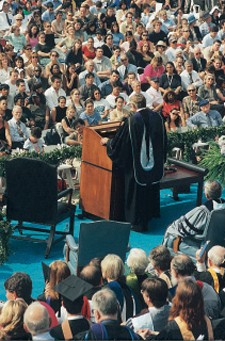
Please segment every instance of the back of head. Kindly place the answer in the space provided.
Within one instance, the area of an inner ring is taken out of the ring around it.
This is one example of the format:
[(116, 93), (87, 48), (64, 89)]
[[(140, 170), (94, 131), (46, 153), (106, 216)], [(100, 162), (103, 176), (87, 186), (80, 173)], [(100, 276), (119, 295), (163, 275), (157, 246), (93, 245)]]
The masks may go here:
[(166, 302), (168, 294), (168, 287), (166, 283), (163, 279), (157, 278), (148, 278), (143, 281), (141, 288), (143, 293), (144, 291), (149, 298), (154, 307), (159, 308), (166, 304)]
[(135, 94), (130, 97), (130, 101), (134, 102), (136, 105), (138, 109), (143, 108), (147, 107), (146, 106), (146, 101), (145, 97), (141, 94)]
[(32, 301), (31, 295), (32, 291), (32, 282), (30, 277), (28, 274), (21, 272), (16, 272), (10, 277), (5, 281), (4, 285), (5, 289), (9, 291), (10, 292), (15, 292), (16, 296), (19, 298), (23, 298), (27, 304), (30, 304)]
[(79, 277), (96, 287), (100, 285), (101, 283), (101, 270), (99, 267), (92, 265), (88, 265), (84, 267), (80, 273)]
[(127, 264), (129, 267), (132, 273), (139, 275), (140, 275), (144, 274), (149, 262), (146, 254), (144, 250), (136, 248), (132, 248), (134, 249), (131, 249), (127, 259)]
[(9, 334), (14, 332), (15, 331), (23, 328), (23, 317), (26, 310), (28, 306), (24, 300), (22, 299), (18, 299), (14, 300), (10, 300), (5, 303), (2, 308), (0, 316), (0, 321), (1, 329), (2, 333), (0, 333), (0, 337), (2, 338), (5, 331), (5, 334)]
[(170, 269), (170, 265), (171, 259), (170, 251), (163, 245), (159, 245), (151, 250), (149, 257), (150, 261), (154, 268), (158, 268), (162, 271), (165, 271)]
[(219, 266), (224, 266), (225, 258), (225, 248), (221, 246), (217, 245), (215, 246), (213, 246), (208, 252), (208, 259), (216, 266), (221, 267)]
[(108, 315), (116, 315), (118, 310), (118, 304), (117, 299), (115, 293), (111, 290), (106, 288), (99, 291), (93, 295), (92, 300), (93, 308), (97, 310), (103, 315), (107, 316)]
[(114, 254), (109, 254), (102, 260), (101, 264), (102, 274), (103, 278), (112, 280), (116, 280), (123, 276), (125, 272), (124, 265), (124, 264), (121, 258), (118, 256)]
[(205, 190), (205, 194), (209, 200), (210, 199), (215, 200), (220, 198), (222, 194), (222, 187), (220, 183), (218, 181), (214, 180), (207, 180), (204, 186)]
[(171, 264), (171, 268), (175, 271), (177, 275), (182, 277), (187, 276), (191, 276), (193, 273), (195, 269), (194, 263), (193, 262), (189, 256), (182, 254), (183, 255), (178, 255), (173, 258)]
[(48, 312), (46, 308), (38, 302), (34, 302), (28, 307), (24, 315), (24, 323), (29, 332), (33, 335), (37, 335), (41, 333), (43, 333), (49, 330), (50, 322)]

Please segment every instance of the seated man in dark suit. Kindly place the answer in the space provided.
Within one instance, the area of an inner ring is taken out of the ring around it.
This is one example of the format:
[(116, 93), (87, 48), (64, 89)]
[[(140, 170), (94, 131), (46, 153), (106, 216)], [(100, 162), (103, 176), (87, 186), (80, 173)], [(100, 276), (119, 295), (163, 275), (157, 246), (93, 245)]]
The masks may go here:
[[(205, 58), (202, 57), (202, 53), (200, 47), (196, 46), (193, 51), (194, 53), (194, 58), (191, 60), (193, 64), (193, 69), (199, 73), (205, 71), (207, 62)], [(201, 77), (201, 74), (200, 75)]]

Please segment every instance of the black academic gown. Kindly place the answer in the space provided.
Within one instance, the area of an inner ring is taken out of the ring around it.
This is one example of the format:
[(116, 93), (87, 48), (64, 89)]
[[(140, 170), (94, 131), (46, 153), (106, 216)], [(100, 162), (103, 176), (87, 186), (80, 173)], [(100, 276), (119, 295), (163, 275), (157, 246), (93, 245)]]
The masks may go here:
[[(163, 121), (160, 115), (146, 108), (139, 111), (124, 122), (113, 139), (109, 140), (107, 144), (107, 151), (108, 155), (113, 161), (114, 165), (122, 169), (124, 176), (125, 187), (124, 189), (125, 195), (124, 206), (125, 220), (141, 230), (147, 229), (148, 221), (153, 217), (159, 217), (160, 213), (160, 193), (159, 182), (163, 175), (164, 166), (166, 151), (166, 135)], [(152, 142), (153, 156), (150, 152), (150, 161), (154, 155), (154, 167), (150, 170), (144, 170), (140, 161), (140, 155), (143, 139), (144, 131), (146, 132), (145, 136), (145, 140), (150, 138)]]
[[(79, 335), (81, 333), (89, 330), (90, 326), (89, 322), (86, 319), (81, 317), (81, 318), (73, 320), (69, 320), (69, 323), (71, 330), (75, 340), (75, 336)], [(61, 324), (55, 327), (50, 330), (50, 335), (56, 340), (65, 340), (61, 325)], [(77, 337), (78, 339), (80, 338), (78, 337)]]

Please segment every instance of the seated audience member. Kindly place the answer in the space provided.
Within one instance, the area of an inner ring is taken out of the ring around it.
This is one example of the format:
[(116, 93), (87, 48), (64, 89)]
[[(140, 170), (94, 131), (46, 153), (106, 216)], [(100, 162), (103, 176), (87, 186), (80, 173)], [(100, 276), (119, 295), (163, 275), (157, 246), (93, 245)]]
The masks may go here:
[(95, 65), (93, 61), (94, 60), (89, 60), (84, 64), (85, 70), (80, 73), (79, 74), (79, 82), (81, 86), (85, 84), (85, 78), (86, 74), (91, 73), (93, 73), (94, 77), (94, 83), (96, 86), (100, 86), (101, 84), (101, 82), (95, 71)]
[(79, 90), (77, 89), (75, 89), (71, 91), (70, 96), (70, 102), (69, 100), (68, 104), (72, 104), (76, 110), (76, 113), (78, 117), (79, 117), (79, 116), (84, 110), (84, 103), (82, 99), (81, 100), (81, 95)]
[(30, 136), (25, 142), (23, 148), (24, 149), (31, 152), (35, 151), (36, 152), (40, 154), (43, 153), (44, 143), (43, 139), (41, 139), (42, 133), (42, 132), (41, 128), (37, 127), (32, 127), (31, 130)]
[(12, 113), (13, 118), (8, 121), (10, 132), (11, 137), (12, 141), (12, 149), (20, 148), (22, 149), (25, 141), (29, 136), (28, 137), (28, 132), (26, 126), (22, 121), (21, 123), (22, 111), (22, 110), (20, 106), (14, 106)]
[(89, 330), (90, 329), (90, 325), (87, 319), (84, 318), (81, 314), (82, 307), (84, 302), (83, 297), (91, 288), (92, 290), (92, 285), (78, 277), (71, 275), (64, 280), (59, 283), (55, 288), (59, 293), (62, 297), (62, 303), (67, 312), (67, 319), (65, 320), (59, 325), (55, 327), (50, 330), (50, 335), (56, 340), (61, 340), (76, 339), (76, 335)]
[(141, 338), (132, 331), (129, 327), (120, 325), (120, 321), (118, 320), (118, 316), (119, 312), (117, 298), (115, 294), (112, 290), (105, 288), (95, 293), (92, 299), (96, 324), (92, 325), (90, 329), (85, 336), (85, 340), (138, 340)]
[(169, 132), (174, 132), (180, 129), (186, 125), (185, 119), (183, 113), (182, 113), (178, 110), (175, 108), (170, 111), (169, 116), (167, 116), (165, 123), (166, 131)]
[(184, 97), (182, 101), (182, 103), (184, 114), (185, 119), (192, 116), (198, 112), (200, 111), (200, 109), (199, 104), (202, 99), (201, 97), (197, 95), (197, 91), (196, 87), (192, 84), (190, 84), (189, 86), (188, 84), (187, 90), (188, 96)]
[(204, 309), (204, 305), (202, 291), (200, 285), (198, 284), (190, 278), (186, 278), (179, 282), (173, 302), (169, 317), (169, 322), (157, 336), (153, 337), (153, 339), (158, 340), (192, 340), (201, 338), (204, 340), (213, 340), (213, 333), (211, 323), (208, 317), (205, 316)]
[(82, 310), (82, 315), (87, 318), (91, 320), (92, 322), (96, 322), (95, 320), (92, 299), (93, 295), (97, 292), (102, 289), (102, 283), (101, 268), (100, 266), (88, 264), (88, 265), (84, 267), (81, 271), (79, 275), (80, 278), (85, 281), (94, 286), (93, 287), (93, 288), (88, 291), (85, 295), (85, 296), (88, 300), (88, 304), (84, 304)]
[(27, 82), (31, 92), (34, 91), (34, 86), (37, 84), (41, 84), (42, 87), (44, 91), (49, 87), (48, 81), (47, 78), (43, 77), (42, 74), (42, 69), (40, 65), (37, 65), (33, 70), (33, 74)]
[(135, 298), (132, 293), (130, 288), (127, 285), (125, 281), (124, 276), (125, 271), (124, 264), (122, 260), (119, 256), (113, 254), (109, 254), (105, 256), (101, 263), (102, 275), (103, 279), (107, 280), (107, 285), (110, 289), (114, 291), (116, 295), (121, 308), (121, 319), (125, 322), (128, 318), (133, 317), (136, 313), (136, 309), (137, 305), (135, 303)]
[(128, 74), (128, 73), (133, 72), (136, 74), (137, 74), (137, 67), (134, 65), (129, 63), (128, 57), (127, 56), (124, 52), (124, 54), (121, 53), (120, 59), (122, 63), (123, 64), (119, 66), (117, 70), (118, 70), (120, 76), (120, 80), (122, 81), (126, 79)]
[(201, 84), (202, 86), (202, 81), (198, 73), (194, 70), (193, 69), (193, 64), (191, 61), (187, 60), (185, 63), (185, 70), (180, 74), (182, 87), (184, 91), (188, 91), (187, 90), (188, 85), (193, 84), (197, 89)]
[(101, 91), (99, 89), (95, 89), (92, 96), (92, 100), (94, 101), (94, 108), (95, 112), (99, 113), (101, 117), (101, 120), (104, 122), (108, 121), (109, 110), (110, 108), (109, 104), (106, 99), (102, 97)]
[(1, 107), (3, 102), (5, 102), (5, 109), (6, 107), (6, 97), (2, 96), (1, 98), (0, 96), (0, 156), (4, 155), (9, 154), (12, 146), (12, 141), (10, 133), (9, 125), (1, 111)]
[(108, 80), (107, 80), (99, 85), (99, 87), (103, 97), (105, 97), (111, 94), (112, 92), (113, 87), (113, 83), (119, 80), (119, 74), (117, 70), (113, 70)]
[(22, 114), (21, 121), (22, 122), (28, 127), (32, 127), (35, 125), (34, 116), (28, 106), (29, 106), (29, 99), (28, 97), (24, 98), (22, 94), (18, 93), (14, 98), (14, 102), (15, 106), (19, 106), (22, 110)]
[(181, 78), (176, 72), (174, 64), (171, 62), (167, 62), (165, 66), (165, 73), (161, 75), (159, 82), (160, 82), (160, 89), (162, 93), (166, 93), (169, 90), (173, 90), (178, 96), (182, 89), (181, 84)]
[(50, 111), (47, 105), (46, 104), (46, 98), (44, 94), (43, 93), (43, 89), (41, 84), (40, 83), (34, 85), (34, 90), (35, 90), (32, 94), (30, 99), (29, 102), (30, 109), (34, 120), (34, 124), (36, 127), (40, 127), (42, 130), (47, 129), (51, 123), (50, 120)]
[(163, 98), (162, 115), (163, 115), (165, 119), (170, 115), (171, 110), (175, 109), (180, 112), (181, 115), (183, 115), (183, 111), (181, 102), (177, 99), (176, 93), (172, 90), (170, 90), (164, 94)]
[(77, 136), (74, 125), (75, 120), (75, 116), (76, 112), (73, 106), (71, 105), (67, 107), (66, 111), (66, 115), (61, 121), (63, 133), (63, 139), (66, 144), (70, 145), (74, 145), (78, 144), (77, 140)]
[(201, 128), (214, 127), (218, 126), (223, 125), (223, 122), (221, 114), (218, 111), (210, 109), (210, 105), (209, 100), (203, 99), (204, 100), (200, 101), (199, 106), (201, 111), (198, 112), (186, 120), (187, 126), (191, 128)]
[(163, 65), (162, 58), (160, 57), (154, 57), (151, 61), (151, 63), (145, 67), (144, 72), (140, 77), (140, 78), (142, 85), (142, 90), (144, 91), (148, 89), (151, 81), (152, 77), (161, 77), (165, 70), (165, 68)]
[(33, 302), (33, 300), (31, 296), (32, 290), (32, 282), (30, 277), (28, 274), (21, 272), (16, 272), (8, 278), (4, 283), (5, 291), (6, 289), (6, 296), (8, 300), (15, 300), (18, 298), (23, 298), (24, 300), (28, 305)]
[(100, 79), (103, 82), (108, 79), (110, 75), (112, 70), (112, 66), (111, 62), (109, 58), (103, 55), (103, 49), (102, 47), (98, 47), (96, 50), (96, 56), (93, 60), (95, 67), (95, 68), (97, 75)]
[[(171, 264), (171, 272), (173, 283), (178, 283), (178, 284), (187, 278), (193, 276), (194, 274), (195, 267), (193, 262), (189, 256), (183, 254), (181, 255), (177, 255), (172, 259)], [(221, 302), (219, 296), (209, 284), (204, 282), (199, 283), (203, 297), (205, 314), (211, 319), (218, 318), (220, 316), (221, 306)], [(176, 286), (169, 290), (171, 295), (175, 292), (178, 286)]]
[[(168, 249), (163, 245), (159, 245), (151, 250), (149, 257), (150, 262), (154, 270), (154, 272), (158, 277), (162, 279), (166, 282), (169, 289), (173, 286), (171, 279), (170, 267), (171, 257), (172, 259), (169, 249)], [(151, 272), (151, 269), (147, 269), (150, 270)]]
[(125, 101), (123, 97), (121, 96), (117, 96), (115, 100), (115, 107), (110, 113), (110, 121), (120, 121), (124, 119), (125, 118), (129, 117), (130, 114), (128, 110), (124, 109)]
[(124, 98), (124, 104), (126, 105), (128, 103), (129, 99), (129, 97), (123, 92), (122, 91), (123, 86), (121, 82), (119, 80), (112, 83), (113, 90), (112, 88), (112, 93), (107, 96), (106, 99), (109, 104), (111, 109), (114, 109), (116, 104), (116, 102), (115, 101), (118, 96), (120, 96)]
[(152, 77), (150, 81), (151, 86), (150, 87), (146, 92), (150, 99), (150, 109), (151, 107), (154, 111), (158, 111), (162, 108), (163, 102), (163, 97), (160, 90), (159, 89), (159, 78), (157, 77)]
[(137, 80), (134, 80), (131, 85), (132, 85), (133, 92), (130, 94), (129, 98), (130, 98), (134, 95), (140, 95), (140, 94), (144, 96), (146, 100), (146, 104), (148, 108), (151, 104), (151, 100), (147, 93), (148, 92), (142, 91), (141, 90), (141, 82)]
[(32, 302), (34, 303), (30, 304), (26, 311), (24, 315), (24, 327), (32, 336), (32, 340), (38, 340), (42, 341), (47, 340), (54, 340), (54, 338), (49, 334), (50, 324), (50, 319), (47, 308), (44, 306), (39, 302)]
[(92, 99), (88, 98), (88, 100), (87, 98), (84, 104), (85, 106), (85, 110), (82, 114), (81, 112), (80, 118), (84, 120), (86, 126), (94, 126), (100, 124), (101, 124), (101, 117), (99, 113), (95, 112), (94, 106), (94, 102)]
[(62, 81), (60, 77), (61, 76), (52, 76), (51, 79), (51, 87), (49, 88), (45, 91), (45, 95), (47, 103), (47, 105), (49, 108), (51, 110), (58, 105), (58, 99), (61, 95), (62, 96), (66, 97), (66, 94), (62, 87)]
[(82, 99), (85, 100), (92, 97), (94, 91), (98, 89), (98, 88), (94, 83), (94, 74), (90, 72), (85, 75), (85, 84), (80, 87), (79, 90), (80, 94)]
[(148, 276), (146, 273), (146, 269), (149, 263), (149, 261), (144, 250), (136, 248), (132, 248), (128, 256), (127, 260), (127, 264), (131, 272), (126, 275), (126, 283), (133, 291), (138, 298), (140, 302), (141, 306), (140, 308), (142, 309), (146, 308), (146, 305), (142, 296), (141, 291), (141, 287), (142, 283)]
[[(221, 246), (216, 245), (209, 250), (207, 254), (207, 268), (205, 262), (205, 258), (206, 254), (199, 258), (200, 249), (196, 253), (196, 260), (197, 260), (196, 264), (197, 270), (194, 275), (196, 279), (203, 281), (211, 285), (218, 294), (221, 291), (225, 288), (225, 279), (224, 275), (225, 257), (225, 248)], [(224, 303), (225, 294), (219, 296), (224, 299), (222, 299), (222, 303)]]
[(167, 303), (168, 289), (167, 285), (163, 279), (157, 278), (148, 278), (143, 281), (141, 287), (141, 291), (144, 300), (148, 308), (143, 311), (139, 315), (129, 319), (126, 323), (126, 325), (133, 329), (137, 332), (140, 329), (148, 328), (149, 330), (160, 332), (164, 328), (167, 323), (171, 306)]
[(133, 92), (132, 83), (137, 80), (137, 77), (135, 73), (133, 72), (129, 72), (127, 76), (127, 78), (125, 82), (123, 84), (123, 88), (125, 92), (129, 97), (132, 92)]
[(68, 266), (65, 262), (60, 260), (56, 260), (49, 265), (49, 279), (47, 283), (46, 284), (44, 292), (36, 298), (40, 301), (46, 302), (54, 309), (55, 313), (59, 312), (61, 307), (61, 299), (59, 293), (55, 290), (55, 286), (59, 283), (65, 279), (70, 276), (70, 271)]
[(179, 248), (180, 251), (190, 255), (195, 256), (196, 249), (199, 249), (202, 241), (201, 239), (196, 240), (195, 237), (196, 234), (201, 235), (208, 223), (210, 218), (210, 211), (225, 207), (225, 200), (221, 198), (222, 192), (222, 188), (221, 184), (217, 181), (212, 181), (208, 180), (204, 186), (204, 190), (207, 201), (202, 205), (193, 209), (173, 222), (167, 229), (165, 233), (164, 238), (163, 244), (168, 247), (173, 247), (174, 240), (178, 237), (181, 241)]
[(224, 116), (224, 103), (220, 103), (220, 98), (218, 93), (218, 89), (216, 87), (214, 83), (215, 81), (215, 77), (211, 74), (207, 74), (205, 77), (205, 83), (199, 87), (198, 92), (198, 94), (202, 99), (207, 100), (209, 101), (210, 105), (210, 109), (218, 111), (221, 115), (222, 116)]
[(30, 339), (30, 335), (24, 330), (23, 325), (23, 320), (24, 314), (28, 306), (26, 302), (21, 298), (14, 300), (10, 300), (5, 303), (2, 308), (0, 316), (0, 339), (3, 340), (28, 340)]
[(53, 124), (58, 123), (59, 123), (65, 118), (66, 114), (67, 107), (66, 106), (66, 97), (62, 96), (61, 95), (58, 99), (58, 105), (52, 109), (51, 115), (52, 121)]

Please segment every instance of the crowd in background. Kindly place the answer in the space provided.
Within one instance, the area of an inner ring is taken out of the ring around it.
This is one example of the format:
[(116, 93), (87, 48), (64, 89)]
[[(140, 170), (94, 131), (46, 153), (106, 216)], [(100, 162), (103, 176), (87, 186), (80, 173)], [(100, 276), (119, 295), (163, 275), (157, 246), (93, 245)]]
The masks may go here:
[(212, 3), (204, 2), (197, 4), (179, 0), (154, 2), (125, 0), (106, 2), (88, 0), (83, 2), (53, 0), (43, 1), (1, 0), (0, 25), (0, 127), (1, 153), (10, 153), (11, 148), (22, 148), (39, 151), (44, 147), (41, 137), (46, 129), (56, 126), (62, 142), (69, 145), (82, 144), (82, 126), (87, 125), (97, 125), (103, 122), (123, 120), (137, 110), (132, 95), (145, 96), (148, 107), (160, 113), (164, 119), (167, 132), (202, 127), (223, 125), (225, 92), (224, 58), (225, 26), (224, 2)]

